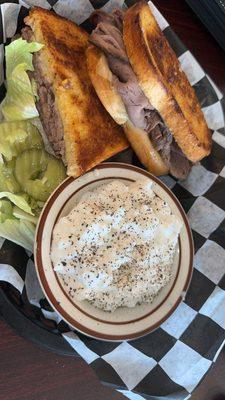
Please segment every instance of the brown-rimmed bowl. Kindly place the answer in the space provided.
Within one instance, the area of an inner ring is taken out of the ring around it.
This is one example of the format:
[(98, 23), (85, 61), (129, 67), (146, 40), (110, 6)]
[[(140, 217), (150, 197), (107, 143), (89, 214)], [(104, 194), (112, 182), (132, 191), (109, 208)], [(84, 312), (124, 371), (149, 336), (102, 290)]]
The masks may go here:
[[(55, 190), (48, 200), (41, 214), (36, 232), (34, 255), (36, 268), (39, 280), (46, 297), (53, 307), (70, 326), (88, 336), (103, 340), (116, 341), (130, 340), (144, 336), (160, 326), (172, 313), (185, 296), (191, 279), (193, 266), (193, 243), (191, 231), (184, 211), (176, 197), (160, 180), (146, 171), (132, 165), (116, 163), (102, 163), (86, 174), (76, 179), (68, 178)], [(67, 292), (62, 279), (53, 269), (50, 256), (52, 231), (58, 219), (68, 214), (86, 191), (92, 190), (98, 186), (116, 179), (122, 180), (126, 184), (144, 177), (146, 177), (153, 181), (153, 189), (157, 195), (168, 203), (173, 213), (179, 216), (183, 222), (183, 227), (180, 234), (177, 249), (172, 268), (172, 277), (170, 281), (159, 293), (151, 304), (143, 303), (132, 308), (122, 307), (111, 313), (98, 309), (86, 301), (78, 302), (71, 298)]]

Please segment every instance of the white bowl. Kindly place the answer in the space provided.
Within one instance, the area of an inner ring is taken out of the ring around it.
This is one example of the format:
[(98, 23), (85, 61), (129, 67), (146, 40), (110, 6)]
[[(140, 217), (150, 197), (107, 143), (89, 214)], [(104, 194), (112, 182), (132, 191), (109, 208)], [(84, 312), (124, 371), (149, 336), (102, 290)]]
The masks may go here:
[[(103, 340), (118, 341), (134, 339), (143, 336), (159, 327), (172, 313), (185, 296), (192, 275), (193, 261), (193, 243), (191, 231), (185, 213), (176, 197), (160, 180), (146, 171), (131, 165), (115, 163), (102, 163), (78, 179), (68, 178), (59, 186), (51, 196), (45, 206), (40, 217), (36, 233), (35, 248), (35, 262), (38, 276), (43, 290), (48, 300), (54, 308), (69, 325), (86, 335)], [(51, 238), (54, 226), (60, 217), (67, 215), (85, 192), (93, 189), (99, 185), (115, 179), (119, 179), (128, 184), (145, 176), (153, 181), (153, 188), (157, 195), (168, 203), (173, 213), (177, 215), (183, 220), (183, 224), (172, 269), (172, 279), (159, 293), (151, 304), (143, 303), (132, 308), (122, 307), (111, 313), (96, 308), (86, 301), (79, 302), (69, 297), (63, 285), (63, 281), (53, 268), (50, 257)]]

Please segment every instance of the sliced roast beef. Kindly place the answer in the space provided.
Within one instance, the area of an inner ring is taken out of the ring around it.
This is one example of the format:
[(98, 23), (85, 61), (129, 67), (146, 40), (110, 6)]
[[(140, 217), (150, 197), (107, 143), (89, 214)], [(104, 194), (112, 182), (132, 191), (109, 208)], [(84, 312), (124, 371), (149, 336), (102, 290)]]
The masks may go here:
[(113, 74), (114, 84), (122, 98), (131, 122), (136, 126), (146, 131), (150, 138), (154, 146), (168, 166), (172, 174), (179, 179), (184, 179), (188, 174), (191, 168), (191, 164), (173, 139), (172, 135), (157, 111), (152, 106), (138, 84), (137, 78), (134, 72), (127, 56), (123, 40), (122, 32), (123, 28), (123, 11), (117, 10), (110, 14), (101, 11), (97, 11), (92, 14), (92, 20), (95, 27), (90, 37), (90, 41), (102, 50), (106, 56), (110, 70)]
[(122, 23), (118, 23), (118, 18), (121, 22), (123, 18), (123, 12), (118, 10), (110, 14), (100, 11), (96, 11), (93, 15), (93, 19), (97, 25), (90, 38), (91, 42), (101, 48), (104, 52), (106, 54), (110, 70), (114, 75), (114, 84), (122, 98), (128, 114), (132, 123), (142, 129), (146, 130), (150, 122), (148, 119), (149, 110), (154, 110), (138, 84), (136, 76), (134, 73), (127, 56), (122, 35)]
[[(40, 117), (45, 133), (53, 149), (56, 156), (61, 156), (65, 163), (65, 146), (63, 138), (63, 127), (61, 119), (55, 102), (55, 98), (51, 83), (47, 79), (42, 70), (40, 59), (38, 52), (33, 54), (33, 58), (34, 72), (29, 72), (30, 79), (34, 79), (36, 83), (37, 87), (38, 100), (36, 104)], [(22, 31), (22, 37), (29, 42), (34, 40), (32, 31), (29, 27), (25, 27)]]
[(192, 166), (191, 162), (189, 161), (175, 141), (173, 140), (171, 145), (170, 152), (170, 171), (172, 175), (182, 180), (186, 178)]

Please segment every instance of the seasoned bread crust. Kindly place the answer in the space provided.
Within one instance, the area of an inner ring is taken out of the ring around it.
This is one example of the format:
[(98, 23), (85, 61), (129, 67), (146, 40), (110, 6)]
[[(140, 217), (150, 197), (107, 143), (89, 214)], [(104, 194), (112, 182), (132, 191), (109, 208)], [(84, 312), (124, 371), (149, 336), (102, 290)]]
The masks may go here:
[(160, 114), (173, 135), (177, 143), (189, 160), (196, 162), (209, 154), (211, 149), (211, 134), (207, 126), (197, 98), (194, 91), (181, 68), (177, 58), (160, 29), (148, 5), (144, 2), (138, 2), (126, 11), (124, 19), (123, 37), (127, 53), (133, 69), (137, 76), (139, 84), (148, 99), (153, 106)]
[(123, 126), (127, 138), (138, 157), (144, 166), (152, 173), (156, 175), (162, 175), (168, 173), (168, 169), (158, 152), (154, 148), (146, 132), (134, 126), (130, 121), (122, 99), (115, 87), (113, 83), (113, 75), (109, 68), (107, 60), (103, 52), (95, 46), (90, 45), (86, 51), (87, 57), (88, 72), (94, 87), (99, 98), (106, 109), (115, 121)]
[(25, 23), (31, 27), (36, 41), (45, 45), (40, 52), (40, 61), (45, 75), (54, 92), (56, 104), (59, 113), (63, 124), (66, 151), (67, 171), (68, 175), (76, 177), (108, 158), (128, 147), (128, 143), (121, 127), (118, 126), (108, 114), (100, 102), (95, 92), (88, 75), (85, 51), (88, 45), (88, 34), (74, 23), (51, 12), (35, 6), (30, 12), (29, 16), (25, 18)]

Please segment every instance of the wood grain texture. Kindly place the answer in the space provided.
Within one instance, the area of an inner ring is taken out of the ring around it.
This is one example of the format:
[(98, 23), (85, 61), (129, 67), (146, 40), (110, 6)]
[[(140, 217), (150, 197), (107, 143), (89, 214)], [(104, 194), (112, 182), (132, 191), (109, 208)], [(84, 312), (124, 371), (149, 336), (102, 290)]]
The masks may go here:
[(91, 369), (81, 359), (67, 356), (59, 356), (51, 352), (39, 348), (20, 337), (7, 326), (5, 322), (0, 320), (0, 400), (85, 400), (122, 400), (124, 397), (102, 386)]
[[(101, 386), (91, 369), (82, 360), (71, 357), (59, 356), (38, 348), (19, 337), (2, 321), (0, 321), (0, 400), (82, 400), (121, 400), (125, 398)], [(205, 70), (225, 94), (225, 56), (223, 51), (183, 0), (154, 0), (155, 4), (168, 20), (178, 35), (199, 61)], [(225, 400), (225, 350), (219, 357), (215, 365), (192, 396), (192, 400)]]

